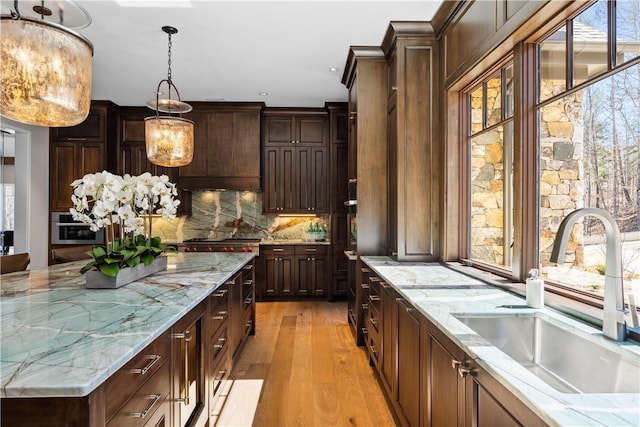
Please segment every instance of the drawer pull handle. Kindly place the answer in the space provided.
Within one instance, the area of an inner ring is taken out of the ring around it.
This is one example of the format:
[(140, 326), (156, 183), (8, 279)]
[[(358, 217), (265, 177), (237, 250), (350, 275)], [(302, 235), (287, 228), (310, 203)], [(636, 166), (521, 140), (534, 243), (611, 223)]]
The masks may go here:
[(253, 280), (251, 279), (247, 280), (246, 280), (242, 283), (247, 286), (252, 286), (253, 282)]
[(369, 297), (371, 301), (376, 302), (374, 301), (379, 301), (380, 299), (380, 297), (376, 295), (370, 295)]
[(247, 305), (251, 304), (253, 299), (250, 296), (248, 299), (247, 297), (244, 301), (245, 305)]
[(151, 403), (141, 412), (135, 412), (128, 414), (132, 417), (140, 418), (144, 418), (158, 401), (160, 400), (161, 396), (161, 394), (152, 394), (150, 395), (146, 395), (145, 398), (151, 400)]
[(216, 297), (220, 297), (221, 298), (225, 296), (228, 291), (229, 290), (225, 289), (214, 293), (215, 298)]
[(368, 333), (368, 329), (366, 328), (362, 328), (362, 330), (363, 334), (367, 335)]
[(214, 344), (214, 348), (220, 349), (224, 348), (225, 343), (226, 345), (227, 338), (223, 337), (222, 337), (217, 340), (219, 342), (216, 344)]
[(370, 319), (370, 323), (371, 321), (372, 325), (377, 326), (379, 322), (378, 321), (377, 319), (371, 318)]
[(282, 248), (273, 248), (272, 251), (275, 252), (282, 252), (285, 250)]
[(451, 361), (451, 365), (453, 369), (457, 369), (465, 364), (463, 363), (465, 362), (453, 359)]
[(136, 374), (144, 375), (161, 357), (160, 355), (154, 355), (156, 354), (152, 355), (149, 355), (145, 358), (149, 359), (149, 361), (145, 367), (141, 368), (131, 369), (131, 373)]
[(219, 372), (218, 370), (218, 376), (214, 381), (214, 386), (213, 395), (215, 396), (218, 392), (223, 383), (223, 380), (228, 372), (225, 370), (220, 370)]
[(215, 320), (224, 320), (227, 316), (227, 311), (220, 311), (219, 310), (218, 315), (212, 316), (212, 319)]
[(173, 338), (182, 339), (184, 340), (184, 383), (180, 385), (180, 395), (182, 396), (184, 391), (184, 397), (175, 398), (177, 402), (182, 402), (188, 406), (189, 404), (189, 392), (188, 388), (189, 368), (189, 347), (188, 343), (191, 339), (189, 329), (183, 333), (175, 333)]
[(459, 366), (458, 371), (459, 376), (463, 378), (472, 373), (471, 369), (468, 369), (460, 367)]
[(253, 264), (248, 264), (244, 266), (243, 269), (246, 270), (252, 270), (253, 268)]
[(305, 251), (308, 252), (317, 252), (317, 249), (313, 248), (306, 248)]

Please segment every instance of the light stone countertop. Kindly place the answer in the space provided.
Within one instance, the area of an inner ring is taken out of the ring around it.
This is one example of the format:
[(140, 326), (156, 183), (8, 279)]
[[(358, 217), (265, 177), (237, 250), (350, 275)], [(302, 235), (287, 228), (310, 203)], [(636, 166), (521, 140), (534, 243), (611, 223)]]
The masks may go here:
[(75, 397), (86, 396), (140, 351), (201, 302), (221, 284), (230, 278), (256, 255), (249, 253), (178, 253), (168, 255), (168, 269), (117, 289), (85, 289), (85, 277), (78, 272), (87, 260), (51, 266), (44, 269), (2, 275), (0, 294), (0, 377), (2, 386), (0, 397)]
[(563, 393), (553, 388), (494, 346), (488, 344), (475, 332), (452, 315), (460, 313), (481, 315), (502, 314), (529, 316), (536, 313), (555, 325), (573, 332), (636, 361), (640, 360), (640, 345), (630, 341), (618, 343), (605, 339), (600, 331), (551, 309), (507, 308), (501, 306), (525, 306), (523, 298), (437, 263), (402, 263), (387, 257), (363, 256), (361, 260), (410, 302), (426, 317), (481, 366), (550, 425), (567, 426), (640, 426), (640, 393)]

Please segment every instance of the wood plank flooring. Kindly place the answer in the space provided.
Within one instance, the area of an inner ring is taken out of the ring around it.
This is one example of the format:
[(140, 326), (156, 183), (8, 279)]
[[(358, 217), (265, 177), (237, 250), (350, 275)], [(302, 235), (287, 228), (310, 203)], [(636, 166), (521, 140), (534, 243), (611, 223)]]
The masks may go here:
[(259, 302), (256, 307), (256, 335), (249, 339), (231, 376), (232, 382), (216, 426), (258, 426), (273, 427), (296, 426), (308, 427), (321, 426), (396, 426), (363, 348), (357, 347), (346, 320), (347, 310), (345, 302), (297, 301), (293, 302)]

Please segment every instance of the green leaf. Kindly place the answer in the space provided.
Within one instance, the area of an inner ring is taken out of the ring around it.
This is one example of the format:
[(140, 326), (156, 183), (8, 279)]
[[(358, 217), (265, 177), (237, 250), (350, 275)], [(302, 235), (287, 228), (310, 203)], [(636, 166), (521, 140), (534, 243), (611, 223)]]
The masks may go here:
[(96, 265), (96, 261), (94, 260), (95, 261), (91, 261), (81, 268), (80, 273), (83, 274), (90, 270)]
[(154, 247), (159, 248), (161, 244), (161, 238), (157, 236), (151, 239), (151, 246)]
[(118, 255), (119, 254), (111, 254), (111, 256), (107, 257), (102, 261), (107, 264), (119, 264), (123, 259), (123, 257)]
[(140, 258), (143, 263), (148, 266), (149, 265), (152, 263), (155, 257), (153, 255), (149, 254), (142, 254)]
[(98, 267), (102, 273), (108, 276), (112, 277), (116, 277), (120, 269), (120, 268), (118, 264), (103, 264), (98, 266)]
[(126, 261), (126, 265), (129, 267), (134, 267), (139, 264), (140, 264), (140, 258), (138, 257), (132, 257)]
[(91, 254), (89, 254), (95, 258), (99, 258), (105, 256), (107, 253), (104, 247), (100, 246), (94, 246), (91, 251)]

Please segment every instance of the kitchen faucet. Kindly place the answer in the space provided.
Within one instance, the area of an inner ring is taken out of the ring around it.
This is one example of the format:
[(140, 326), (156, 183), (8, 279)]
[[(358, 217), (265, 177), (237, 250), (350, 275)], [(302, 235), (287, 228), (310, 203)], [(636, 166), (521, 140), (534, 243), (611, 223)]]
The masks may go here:
[(557, 232), (550, 260), (555, 263), (563, 263), (565, 258), (567, 245), (572, 227), (580, 217), (589, 215), (597, 218), (604, 224), (606, 235), (606, 255), (604, 301), (603, 306), (603, 324), (602, 328), (604, 336), (617, 341), (626, 341), (626, 326), (624, 317), (625, 311), (624, 306), (620, 232), (614, 218), (607, 212), (598, 208), (581, 208), (572, 212), (563, 219)]

